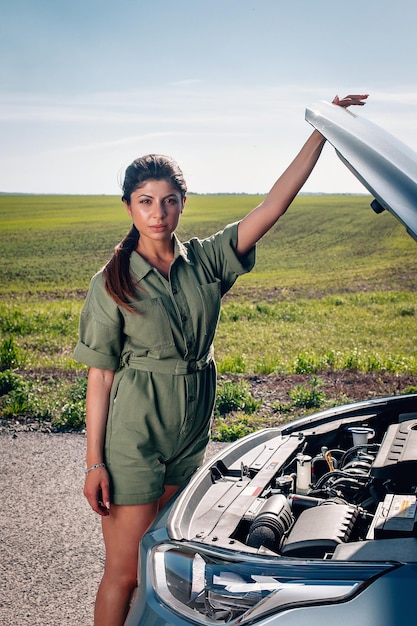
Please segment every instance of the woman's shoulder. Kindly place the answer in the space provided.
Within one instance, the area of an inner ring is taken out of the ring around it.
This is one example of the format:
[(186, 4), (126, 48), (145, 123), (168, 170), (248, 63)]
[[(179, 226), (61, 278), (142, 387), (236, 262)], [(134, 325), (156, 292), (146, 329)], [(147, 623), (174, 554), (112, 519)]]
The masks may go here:
[(208, 235), (204, 237), (192, 237), (187, 241), (182, 244), (186, 247), (194, 249), (197, 248), (203, 248), (207, 246), (214, 246), (220, 242), (228, 241), (235, 241), (237, 237), (238, 226), (239, 222), (235, 222), (226, 225), (225, 227), (220, 230)]
[(105, 277), (104, 272), (104, 268), (95, 273), (91, 279), (90, 282), (84, 306), (84, 312), (96, 310), (104, 309), (110, 312), (113, 308), (116, 312), (117, 305), (106, 289)]
[(100, 294), (106, 294), (107, 292), (105, 286), (104, 269), (102, 268), (97, 272), (93, 275), (90, 281), (87, 294), (87, 299), (94, 295), (96, 296)]
[(100, 288), (104, 288), (105, 284), (104, 273), (104, 268), (102, 268), (94, 274), (90, 280), (90, 283), (89, 288), (96, 288), (94, 289)]

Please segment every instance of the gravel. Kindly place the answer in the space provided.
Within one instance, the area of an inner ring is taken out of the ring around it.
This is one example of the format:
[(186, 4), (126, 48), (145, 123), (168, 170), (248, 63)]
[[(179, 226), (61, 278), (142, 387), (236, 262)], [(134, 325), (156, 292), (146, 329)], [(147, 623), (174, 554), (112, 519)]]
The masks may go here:
[[(95, 595), (102, 573), (104, 558), (100, 520), (90, 509), (82, 494), (85, 445), (85, 436), (81, 434), (51, 434), (39, 432), (2, 432), (0, 436), (0, 483), (2, 496), (0, 540), (0, 626), (92, 626)], [(210, 443), (207, 456), (212, 455), (219, 444)]]

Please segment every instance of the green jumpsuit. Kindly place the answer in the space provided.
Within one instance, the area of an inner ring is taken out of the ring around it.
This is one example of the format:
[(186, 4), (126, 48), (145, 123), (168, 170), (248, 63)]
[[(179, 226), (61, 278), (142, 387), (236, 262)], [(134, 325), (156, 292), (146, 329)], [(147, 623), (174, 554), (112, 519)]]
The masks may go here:
[(114, 370), (115, 374), (111, 392), (105, 440), (105, 460), (111, 479), (112, 502), (116, 504), (143, 504), (157, 500), (163, 493), (165, 485), (182, 485), (201, 463), (208, 440), (216, 386), (216, 370), (213, 358), (213, 341), (220, 313), (221, 298), (232, 286), (239, 275), (251, 270), (255, 261), (255, 248), (241, 262), (235, 252), (238, 222), (211, 237), (201, 240), (194, 238), (182, 244), (175, 236), (175, 252), (168, 279), (135, 252), (131, 254), (130, 269), (138, 286), (136, 300), (131, 303), (137, 315), (118, 305), (106, 292), (102, 272), (93, 277), (80, 318), (80, 335), (74, 354), (75, 359), (91, 367)]

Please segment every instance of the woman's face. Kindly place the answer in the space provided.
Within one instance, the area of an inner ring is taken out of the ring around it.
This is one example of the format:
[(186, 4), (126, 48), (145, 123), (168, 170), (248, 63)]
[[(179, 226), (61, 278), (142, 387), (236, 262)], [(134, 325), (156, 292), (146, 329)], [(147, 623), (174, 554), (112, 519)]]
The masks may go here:
[(161, 241), (170, 240), (178, 224), (180, 216), (183, 210), (185, 200), (183, 201), (181, 195), (175, 187), (167, 180), (157, 180), (149, 179), (131, 194), (130, 203), (125, 202), (126, 209), (132, 219), (134, 224), (140, 233), (143, 244), (144, 242), (143, 238), (148, 238), (156, 242)]

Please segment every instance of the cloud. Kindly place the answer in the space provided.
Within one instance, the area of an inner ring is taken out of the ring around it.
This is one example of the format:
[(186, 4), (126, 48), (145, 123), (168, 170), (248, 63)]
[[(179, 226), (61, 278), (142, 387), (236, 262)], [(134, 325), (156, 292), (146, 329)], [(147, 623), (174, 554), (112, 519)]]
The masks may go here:
[(249, 118), (253, 121), (259, 116), (259, 112), (274, 112), (274, 115), (290, 112), (296, 102), (301, 103), (300, 89), (293, 86), (272, 87), (268, 86), (253, 88), (249, 85), (232, 85), (210, 84), (203, 81), (187, 80), (135, 91), (103, 92), (67, 96), (66, 94), (50, 96), (35, 93), (0, 95), (0, 121), (33, 121), (106, 123), (128, 123), (146, 121), (178, 122), (203, 120), (209, 122), (215, 119), (241, 120)]
[[(0, 188), (16, 190), (22, 183), (18, 175), (22, 164), (31, 159), (30, 177), (25, 182), (27, 191), (51, 191), (50, 183), (43, 172), (54, 172), (55, 186), (53, 190), (74, 193), (88, 191), (80, 183), (86, 172), (95, 169), (96, 177), (92, 192), (99, 192), (114, 167), (140, 154), (157, 151), (171, 154), (186, 166), (195, 191), (264, 191), (295, 154), (312, 128), (304, 122), (305, 106), (318, 99), (330, 99), (335, 95), (328, 85), (316, 86), (290, 84), (268, 85), (235, 84), (189, 79), (184, 81), (168, 82), (139, 89), (55, 94), (52, 98), (36, 92), (25, 94), (17, 93), (0, 96), (0, 130), (3, 146)], [(401, 92), (381, 91), (372, 93), (367, 106), (359, 113), (392, 133), (412, 148), (417, 146), (416, 89), (404, 87)], [(334, 154), (327, 159), (325, 155), (307, 186), (314, 191), (350, 190), (354, 183), (341, 166), (335, 171)]]

